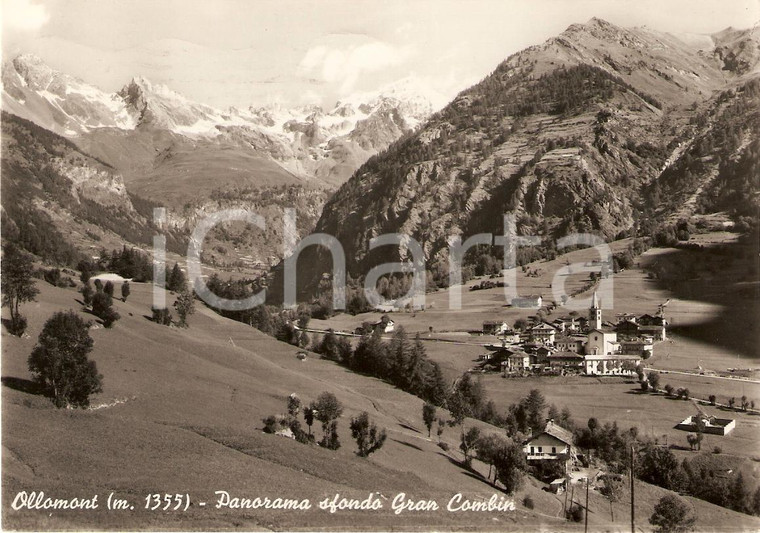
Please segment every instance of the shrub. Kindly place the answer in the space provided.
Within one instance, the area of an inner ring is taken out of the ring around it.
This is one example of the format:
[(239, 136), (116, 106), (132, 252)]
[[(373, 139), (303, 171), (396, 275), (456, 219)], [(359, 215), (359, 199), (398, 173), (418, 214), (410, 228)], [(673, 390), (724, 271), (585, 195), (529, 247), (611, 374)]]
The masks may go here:
[(572, 504), (570, 508), (566, 512), (566, 519), (574, 522), (579, 523), (583, 520), (584, 514), (584, 510), (580, 505), (576, 504)]
[(528, 509), (534, 509), (534, 503), (533, 499), (529, 496), (525, 496), (523, 500), (523, 505)]
[(688, 516), (691, 506), (675, 495), (667, 495), (662, 497), (656, 505), (654, 511), (648, 522), (656, 527), (656, 531), (664, 533), (678, 533), (687, 531), (691, 529), (695, 522), (694, 516)]
[(84, 304), (88, 308), (92, 303), (93, 298), (95, 294), (92, 287), (88, 280), (85, 284), (81, 290), (82, 295)]
[(122, 300), (126, 303), (127, 299), (131, 292), (130, 286), (128, 281), (124, 281), (121, 286), (121, 288)]
[(113, 297), (114, 293), (114, 285), (112, 281), (107, 281), (104, 286), (103, 290), (108, 296)]
[(710, 394), (712, 395), (709, 395), (708, 399), (711, 406), (715, 406), (716, 404), (716, 397), (714, 394)]
[(444, 442), (439, 442), (438, 445), (442, 450), (447, 451), (449, 450), (449, 446), (448, 443)]
[(285, 417), (277, 415), (270, 415), (263, 419), (264, 427), (264, 432), (268, 433), (273, 434), (279, 431), (288, 427), (288, 421)]
[(50, 396), (57, 408), (71, 405), (75, 407), (86, 407), (90, 404), (89, 396), (102, 390), (102, 376), (98, 374), (95, 362), (87, 359), (94, 343), (88, 332), (89, 326), (73, 311), (55, 313), (45, 324), (35, 347), (28, 360), (29, 368), (35, 379)]
[(175, 302), (174, 306), (178, 314), (180, 327), (188, 327), (187, 321), (187, 317), (195, 312), (194, 299), (194, 293), (185, 289), (180, 293)]
[(61, 280), (61, 273), (60, 269), (56, 268), (52, 268), (44, 271), (43, 277), (45, 281), (54, 286), (60, 286)]
[(120, 315), (112, 308), (112, 297), (105, 292), (99, 292), (94, 295), (92, 303), (92, 311), (94, 315), (101, 319), (106, 328), (110, 328), (116, 320), (120, 319)]
[(157, 323), (163, 325), (167, 326), (171, 325), (172, 321), (172, 315), (170, 311), (166, 308), (160, 308), (152, 307), (152, 320)]
[(713, 450), (714, 455), (715, 454), (719, 454), (722, 453), (722, 448), (719, 446), (715, 446)]

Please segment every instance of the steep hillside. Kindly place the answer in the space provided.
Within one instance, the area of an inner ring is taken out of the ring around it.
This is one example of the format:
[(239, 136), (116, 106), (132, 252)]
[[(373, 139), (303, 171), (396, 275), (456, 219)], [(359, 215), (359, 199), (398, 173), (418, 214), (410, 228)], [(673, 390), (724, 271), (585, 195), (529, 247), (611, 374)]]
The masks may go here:
[[(391, 247), (369, 254), (368, 241), (378, 234), (398, 232), (410, 235), (422, 244), (431, 271), (441, 282), (447, 259), (447, 240), (450, 235), (484, 232), (502, 234), (502, 214), (515, 214), (520, 232), (544, 237), (544, 253), (551, 251), (550, 239), (572, 232), (594, 232), (608, 239), (627, 234), (648, 211), (646, 189), (687, 150), (696, 136), (703, 135), (715, 118), (717, 92), (745, 82), (739, 71), (724, 70), (717, 48), (705, 49), (647, 29), (623, 29), (595, 18), (587, 23), (572, 25), (559, 36), (510, 57), (483, 81), (465, 91), (415, 133), (402, 138), (380, 155), (372, 158), (330, 199), (315, 230), (338, 236), (346, 251), (349, 271), (353, 276), (365, 274), (374, 263), (407, 258)], [(329, 255), (312, 248), (301, 264), (301, 278), (315, 282), (329, 267)], [(705, 120), (693, 120), (696, 110), (704, 110)], [(753, 32), (743, 32), (748, 39), (757, 39)]]
[[(479, 502), (499, 492), (482, 479), (489, 469), (476, 461), (474, 474), (459, 467), (460, 453), (443, 451), (427, 435), (421, 420), (421, 401), (374, 379), (350, 373), (335, 364), (312, 356), (300, 362), (295, 348), (276, 341), (243, 324), (231, 322), (203, 308), (191, 317), (189, 330), (160, 326), (143, 318), (151, 303), (151, 286), (134, 283), (128, 302), (114, 302), (122, 318), (112, 329), (93, 328), (94, 349), (92, 355), (104, 377), (104, 392), (95, 397), (91, 410), (56, 410), (48, 400), (32, 393), (26, 361), (44, 321), (55, 311), (78, 307), (77, 292), (41, 284), (38, 303), (26, 305), (30, 338), (3, 337), (3, 494), (34, 490), (58, 497), (89, 497), (98, 493), (101, 506), (97, 511), (12, 511), (10, 497), (3, 498), (3, 525), (13, 529), (162, 529), (207, 530), (211, 529), (280, 530), (345, 528), (382, 530), (418, 528), (524, 531), (528, 529), (581, 530), (560, 518), (563, 498), (547, 493), (529, 479), (515, 497), (515, 512), (406, 512), (395, 515), (389, 502), (399, 491), (414, 499), (433, 498), (443, 506), (458, 491)], [(332, 391), (347, 408), (338, 423), (342, 447), (334, 452), (261, 432), (263, 416), (285, 411), (286, 399), (293, 392), (308, 402), (324, 391)], [(215, 508), (215, 491), (223, 490), (239, 497), (308, 498), (315, 504), (338, 493), (343, 497), (365, 499), (372, 491), (385, 507), (376, 511), (286, 511)], [(347, 421), (364, 409), (390, 435), (384, 447), (367, 459), (356, 457)], [(690, 498), (700, 528), (708, 529), (729, 524), (738, 530), (756, 527), (757, 520)], [(147, 511), (144, 507), (148, 493), (188, 493), (194, 503), (187, 511)], [(643, 525), (664, 490), (641, 483), (636, 486), (636, 522)], [(609, 520), (609, 504), (595, 491), (591, 491), (591, 529), (616, 528)], [(135, 510), (122, 513), (104, 509), (109, 492), (134, 504)], [(613, 508), (619, 524), (627, 511), (626, 495)], [(455, 448), (458, 432), (448, 428), (442, 438)], [(533, 511), (522, 504), (524, 495), (534, 499)]]
[[(91, 255), (107, 244), (118, 247), (125, 241), (138, 244), (149, 245), (156, 230), (151, 221), (149, 203), (128, 193), (120, 174), (112, 167), (82, 152), (71, 142), (32, 123), (3, 112), (2, 121), (2, 198), (3, 238), (16, 241), (29, 251), (54, 263), (73, 264), (84, 253)], [(169, 234), (169, 244), (174, 249), (178, 248), (178, 240)]]

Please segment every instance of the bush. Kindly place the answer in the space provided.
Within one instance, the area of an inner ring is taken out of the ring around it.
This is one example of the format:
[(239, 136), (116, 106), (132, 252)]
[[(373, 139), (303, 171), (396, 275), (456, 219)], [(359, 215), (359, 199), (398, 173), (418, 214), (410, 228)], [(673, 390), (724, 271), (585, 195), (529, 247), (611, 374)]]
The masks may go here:
[(61, 281), (61, 273), (60, 269), (56, 268), (45, 270), (43, 276), (45, 281), (54, 286), (58, 286)]
[(286, 418), (282, 416), (278, 415), (270, 415), (263, 419), (264, 427), (264, 432), (268, 433), (273, 434), (279, 431), (288, 427), (288, 422)]
[(678, 533), (687, 531), (691, 529), (695, 522), (694, 516), (688, 516), (691, 506), (675, 495), (667, 495), (662, 497), (656, 505), (654, 511), (648, 522), (656, 527), (656, 532), (669, 533)]
[(582, 507), (577, 504), (573, 504), (566, 512), (566, 519), (574, 522), (579, 523), (583, 520), (584, 516), (584, 511)]
[(94, 315), (101, 319), (106, 328), (110, 328), (116, 320), (120, 319), (120, 315), (113, 309), (111, 296), (104, 292), (99, 292), (94, 295), (92, 303), (92, 311)]
[(89, 396), (102, 391), (102, 376), (98, 374), (95, 362), (88, 360), (88, 354), (92, 349), (93, 341), (89, 334), (89, 324), (84, 322), (76, 312), (56, 312), (45, 324), (35, 347), (28, 360), (29, 369), (37, 381), (51, 398), (56, 407), (63, 407), (69, 405), (76, 407), (88, 407), (90, 402)]
[(171, 325), (172, 321), (172, 315), (170, 311), (166, 308), (160, 308), (152, 307), (152, 320), (157, 323), (163, 325), (167, 326)]
[(534, 503), (533, 499), (529, 496), (525, 496), (523, 500), (523, 505), (528, 509), (534, 509)]
[(719, 446), (715, 446), (713, 450), (713, 453), (716, 454), (721, 454), (722, 452), (722, 448)]
[(447, 451), (448, 451), (450, 447), (449, 447), (448, 443), (444, 442), (439, 442), (438, 445), (442, 450)]

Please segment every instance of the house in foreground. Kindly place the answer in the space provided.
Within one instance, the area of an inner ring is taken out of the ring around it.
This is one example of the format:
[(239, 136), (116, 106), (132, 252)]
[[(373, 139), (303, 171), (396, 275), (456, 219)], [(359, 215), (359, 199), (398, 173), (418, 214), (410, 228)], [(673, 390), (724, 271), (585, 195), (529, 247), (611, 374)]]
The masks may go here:
[(554, 423), (554, 420), (549, 420), (546, 425), (543, 431), (533, 436), (524, 443), (523, 450), (529, 463), (539, 461), (543, 461), (552, 460), (565, 462), (565, 466), (576, 458), (576, 450), (573, 444), (573, 436), (570, 431)]

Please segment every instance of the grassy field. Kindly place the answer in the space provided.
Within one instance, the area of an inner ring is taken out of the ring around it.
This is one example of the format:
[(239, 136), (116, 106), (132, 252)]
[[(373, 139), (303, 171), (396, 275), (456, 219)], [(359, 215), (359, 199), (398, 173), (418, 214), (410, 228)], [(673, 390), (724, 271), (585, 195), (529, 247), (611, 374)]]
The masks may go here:
[[(372, 378), (355, 375), (334, 364), (314, 358), (298, 361), (293, 347), (275, 341), (250, 328), (201, 309), (190, 319), (191, 329), (179, 330), (156, 325), (145, 318), (150, 304), (150, 287), (134, 283), (129, 301), (115, 304), (122, 317), (112, 330), (93, 329), (95, 344), (93, 355), (104, 378), (104, 392), (95, 397), (92, 410), (55, 410), (47, 399), (24, 391), (27, 357), (46, 318), (55, 311), (78, 307), (76, 291), (40, 285), (38, 301), (23, 308), (29, 319), (29, 337), (20, 339), (3, 336), (3, 526), (8, 529), (278, 529), (393, 529), (578, 530), (560, 518), (562, 502), (530, 479), (517, 495), (515, 512), (489, 513), (411, 512), (395, 515), (388, 502), (401, 491), (416, 499), (433, 498), (443, 506), (457, 492), (485, 500), (495, 491), (483, 478), (459, 467), (459, 452), (443, 452), (427, 436), (420, 418), (421, 401)], [(294, 391), (307, 401), (325, 390), (333, 391), (347, 407), (340, 423), (341, 450), (332, 452), (261, 433), (263, 416), (284, 411), (285, 398)], [(372, 491), (385, 500), (385, 508), (371, 512), (282, 511), (214, 509), (215, 490), (226, 490), (234, 495), (309, 498), (314, 502), (334, 494), (363, 499)], [(89, 497), (98, 493), (101, 503), (110, 491), (131, 502), (134, 511), (13, 511), (8, 496), (22, 490), (37, 490), (56, 497)], [(348, 430), (348, 418), (365, 409), (390, 434), (386, 446), (368, 459), (357, 458)], [(153, 512), (143, 509), (146, 495), (156, 492), (189, 493), (194, 501), (209, 501), (208, 507), (193, 506), (186, 512)], [(693, 500), (700, 524), (707, 528), (730, 522), (738, 530), (759, 527), (760, 521)], [(611, 526), (603, 500), (592, 491), (591, 523), (595, 528), (618, 529), (617, 522)], [(636, 514), (648, 517), (661, 489), (642, 486)], [(526, 509), (521, 502), (527, 494), (535, 501), (535, 510)], [(453, 445), (458, 435), (450, 428), (443, 435)], [(616, 512), (621, 517), (626, 505), (620, 503)]]

